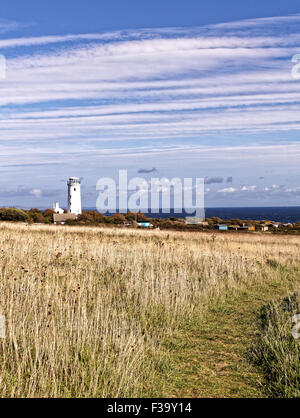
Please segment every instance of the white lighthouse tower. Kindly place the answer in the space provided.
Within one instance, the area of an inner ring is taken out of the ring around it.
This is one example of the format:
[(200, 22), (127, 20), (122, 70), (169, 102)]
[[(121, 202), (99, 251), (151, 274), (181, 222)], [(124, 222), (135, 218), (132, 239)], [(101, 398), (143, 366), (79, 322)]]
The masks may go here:
[(71, 177), (68, 182), (68, 213), (70, 213), (78, 215), (82, 213), (81, 200), (81, 188), (80, 179), (77, 177)]

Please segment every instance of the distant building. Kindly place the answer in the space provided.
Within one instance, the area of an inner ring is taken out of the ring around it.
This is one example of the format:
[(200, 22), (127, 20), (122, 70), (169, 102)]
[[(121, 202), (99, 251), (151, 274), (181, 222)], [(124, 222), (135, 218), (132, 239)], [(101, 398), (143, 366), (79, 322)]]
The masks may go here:
[(240, 225), (232, 225), (228, 226), (228, 229), (231, 230), (236, 230), (237, 231), (240, 227)]
[(221, 230), (228, 230), (228, 226), (226, 225), (222, 225), (218, 224), (220, 225), (216, 225), (215, 224), (214, 229)]
[(137, 225), (138, 227), (147, 228), (153, 228), (153, 225), (149, 222), (138, 222)]
[(254, 231), (255, 231), (255, 226), (251, 225), (242, 225), (244, 226), (241, 226), (237, 229), (241, 230)]
[(77, 219), (77, 215), (76, 214), (68, 213), (65, 213), (61, 214), (54, 214), (53, 217), (54, 224), (66, 224), (64, 223), (68, 220), (75, 220)]
[(255, 228), (258, 230), (263, 232), (268, 231), (269, 227), (266, 225), (259, 225)]
[(56, 214), (63, 214), (64, 212), (64, 210), (63, 209), (59, 207), (59, 202), (55, 202), (53, 206), (53, 209)]
[(275, 223), (268, 226), (275, 228), (279, 228), (279, 224), (275, 224)]

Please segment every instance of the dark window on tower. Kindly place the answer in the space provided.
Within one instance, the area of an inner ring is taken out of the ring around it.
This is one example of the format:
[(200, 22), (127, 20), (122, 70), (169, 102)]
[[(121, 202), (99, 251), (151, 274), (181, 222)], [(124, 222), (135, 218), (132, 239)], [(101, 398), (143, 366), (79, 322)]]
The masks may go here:
[(76, 191), (76, 188), (74, 188), (74, 191)]

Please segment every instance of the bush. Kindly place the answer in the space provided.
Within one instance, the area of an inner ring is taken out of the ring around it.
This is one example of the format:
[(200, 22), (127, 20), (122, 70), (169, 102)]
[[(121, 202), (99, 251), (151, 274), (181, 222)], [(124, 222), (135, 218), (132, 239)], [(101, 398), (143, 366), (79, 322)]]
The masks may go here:
[(79, 215), (78, 220), (79, 223), (84, 224), (96, 225), (104, 222), (104, 215), (93, 210), (91, 211), (83, 211), (81, 215)]
[(46, 209), (43, 214), (45, 218), (53, 218), (53, 214), (55, 213), (54, 210), (50, 209)]
[(35, 208), (31, 208), (28, 212), (29, 215), (34, 214), (42, 214), (42, 211), (39, 209)]
[(0, 221), (24, 221), (22, 222), (28, 221), (29, 217), (28, 214), (24, 211), (20, 209), (12, 208), (0, 208)]
[(80, 222), (76, 219), (68, 219), (65, 221), (65, 225), (72, 226), (80, 224), (78, 223)]
[(36, 214), (34, 221), (34, 222), (39, 223), (43, 223), (45, 222), (45, 218), (44, 218), (43, 214)]
[(29, 217), (33, 222), (38, 223), (42, 223), (46, 220), (45, 219), (41, 210), (34, 208), (32, 209), (30, 209), (27, 213)]
[(136, 215), (136, 218), (137, 222), (147, 222), (150, 220), (146, 217), (148, 216), (146, 216), (140, 212), (139, 211)]
[(223, 223), (223, 220), (221, 218), (217, 217), (210, 217), (212, 218), (207, 218), (207, 222), (210, 224), (219, 224)]
[(112, 217), (108, 216), (104, 216), (103, 219), (104, 223), (109, 224), (111, 224), (113, 221)]
[(131, 221), (135, 221), (136, 217), (136, 214), (132, 212), (129, 212), (126, 214), (125, 215), (126, 220)]
[(47, 224), (53, 224), (53, 218), (50, 218), (46, 217), (48, 218), (44, 218), (44, 223)]
[(115, 224), (123, 224), (127, 221), (126, 220), (125, 216), (120, 213), (117, 213), (112, 216), (113, 222)]

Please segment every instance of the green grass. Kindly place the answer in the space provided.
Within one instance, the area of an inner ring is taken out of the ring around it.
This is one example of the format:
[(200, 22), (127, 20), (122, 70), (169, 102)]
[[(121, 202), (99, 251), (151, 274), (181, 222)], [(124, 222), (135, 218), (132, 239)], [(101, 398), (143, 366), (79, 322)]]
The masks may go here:
[(253, 362), (261, 368), (267, 381), (266, 392), (269, 397), (277, 397), (300, 398), (300, 341), (292, 337), (292, 317), (300, 312), (300, 294), (297, 292), (283, 299), (275, 300), (263, 307), (261, 311), (260, 324), (261, 331), (256, 340), (250, 352)]
[[(273, 370), (274, 362), (264, 364), (264, 360), (253, 362), (253, 350), (249, 360), (249, 349), (257, 339), (261, 338), (260, 317), (261, 309), (274, 298), (283, 297), (300, 285), (299, 268), (285, 268), (278, 264), (270, 263), (270, 271), (261, 282), (253, 284), (240, 290), (235, 290), (226, 300), (212, 304), (206, 314), (204, 319), (199, 317), (182, 326), (175, 336), (165, 342), (166, 347), (171, 354), (171, 365), (162, 385), (161, 396), (180, 397), (262, 397), (288, 395), (282, 388), (274, 392), (274, 385), (271, 381), (275, 377), (280, 381), (279, 385), (283, 385), (280, 379), (281, 368)], [(298, 384), (300, 373), (300, 362), (295, 350), (294, 359), (296, 364), (293, 378)], [(285, 330), (288, 334), (289, 343), (291, 341), (291, 321)]]

